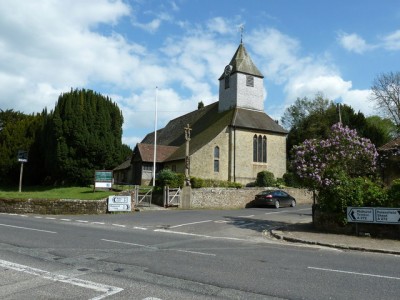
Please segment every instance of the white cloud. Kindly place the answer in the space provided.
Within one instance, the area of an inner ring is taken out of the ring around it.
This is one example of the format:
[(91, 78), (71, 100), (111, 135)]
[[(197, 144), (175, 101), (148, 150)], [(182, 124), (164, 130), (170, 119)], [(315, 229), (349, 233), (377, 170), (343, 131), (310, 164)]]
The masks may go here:
[(384, 47), (389, 50), (400, 50), (400, 30), (398, 30), (388, 35), (383, 38), (384, 42)]
[(339, 33), (338, 38), (337, 38), (341, 46), (347, 50), (347, 51), (354, 52), (360, 54), (364, 53), (364, 52), (373, 48), (370, 44), (369, 46), (364, 39), (355, 33), (351, 34), (343, 33)]

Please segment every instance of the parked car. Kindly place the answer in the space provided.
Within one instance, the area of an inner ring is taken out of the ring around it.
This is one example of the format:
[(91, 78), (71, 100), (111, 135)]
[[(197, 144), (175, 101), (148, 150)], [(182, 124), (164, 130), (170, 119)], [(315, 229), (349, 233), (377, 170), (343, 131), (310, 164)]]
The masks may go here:
[(277, 208), (284, 206), (288, 206), (295, 207), (296, 205), (296, 199), (287, 193), (281, 190), (275, 189), (277, 190), (266, 190), (261, 192), (255, 196), (255, 200), (254, 202), (255, 206), (260, 207), (271, 206)]

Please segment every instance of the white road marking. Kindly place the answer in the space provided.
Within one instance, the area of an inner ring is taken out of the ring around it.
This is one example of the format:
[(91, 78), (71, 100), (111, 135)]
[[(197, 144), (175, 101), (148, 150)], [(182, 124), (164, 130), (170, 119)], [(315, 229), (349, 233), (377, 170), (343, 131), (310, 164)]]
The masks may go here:
[(92, 224), (106, 225), (105, 224), (104, 222), (92, 222)]
[(56, 233), (58, 232), (43, 230), (30, 228), (17, 226), (10, 225), (4, 224), (0, 224), (0, 226), (10, 227), (14, 228), (27, 230), (34, 231), (49, 233)]
[(208, 256), (216, 256), (216, 254), (208, 253), (201, 252), (195, 251), (184, 250), (178, 249), (167, 249), (170, 250), (180, 252), (188, 253), (193, 254), (203, 255)]
[(132, 243), (128, 242), (116, 241), (117, 240), (100, 239), (103, 241), (120, 244), (130, 245), (139, 247), (148, 248), (153, 250), (166, 251), (172, 251), (188, 253), (193, 254), (211, 256), (216, 256), (216, 254), (206, 253), (202, 252), (194, 251), (179, 249), (161, 249), (157, 247), (139, 244)]
[(137, 226), (133, 227), (134, 229), (143, 230), (147, 230), (147, 228), (141, 227), (135, 227)]
[(105, 285), (98, 283), (80, 279), (63, 275), (56, 274), (43, 270), (19, 264), (13, 263), (8, 261), (0, 260), (0, 266), (5, 268), (9, 268), (17, 271), (41, 277), (42, 278), (58, 282), (61, 282), (93, 290), (104, 294), (90, 299), (91, 300), (99, 300), (118, 293), (124, 289), (117, 287)]
[(82, 220), (76, 220), (76, 222), (84, 223), (88, 223), (90, 221)]
[(57, 218), (51, 217), (46, 217), (45, 219), (51, 220), (55, 220)]
[(195, 222), (190, 223), (182, 224), (169, 227), (170, 228), (175, 228), (184, 226), (197, 224), (209, 222), (212, 222), (212, 220), (207, 220), (203, 221)]
[(116, 224), (112, 224), (112, 225), (117, 227), (121, 227), (125, 228), (126, 226), (127, 225)]
[(278, 214), (286, 212), (290, 212), (286, 210), (284, 210), (282, 211), (275, 212), (265, 213), (266, 215), (273, 214)]
[(363, 273), (348, 271), (331, 269), (314, 267), (308, 267), (308, 269), (318, 270), (322, 271), (333, 272), (349, 274), (354, 275), (364, 276), (381, 278), (385, 279), (389, 279), (400, 280), (400, 278), (398, 277), (387, 276), (383, 275), (371, 274), (367, 273)]
[(141, 247), (145, 248), (149, 248), (154, 250), (155, 249), (157, 250), (158, 248), (156, 247), (145, 245), (133, 243), (120, 241), (104, 239), (100, 239), (103, 241), (114, 243), (129, 245)]
[(216, 239), (234, 240), (239, 241), (249, 241), (245, 239), (244, 239), (229, 237), (220, 237), (204, 235), (196, 234), (192, 233), (180, 232), (168, 230), (162, 229), (157, 229), (153, 231), (155, 232), (159, 232), (175, 234), (181, 235), (185, 235), (199, 237), (203, 238)]
[(62, 221), (67, 221), (68, 222), (72, 220), (70, 219), (59, 219)]
[(218, 221), (214, 221), (214, 223), (227, 223), (231, 221), (223, 220), (216, 220)]
[(40, 219), (44, 218), (40, 216), (35, 216), (34, 218)]
[(250, 218), (256, 216), (254, 215), (249, 215), (247, 216), (239, 216), (237, 217), (244, 218)]

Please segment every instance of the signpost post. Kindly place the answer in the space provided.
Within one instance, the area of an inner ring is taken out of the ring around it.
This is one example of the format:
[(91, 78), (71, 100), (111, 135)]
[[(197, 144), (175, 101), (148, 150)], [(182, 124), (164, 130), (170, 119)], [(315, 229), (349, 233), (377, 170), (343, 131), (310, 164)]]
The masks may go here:
[(19, 187), (19, 192), (23, 191), (22, 190), (22, 186), (23, 170), (23, 164), (27, 162), (28, 162), (28, 151), (23, 150), (19, 150), (17, 156), (19, 162), (21, 162), (20, 172)]

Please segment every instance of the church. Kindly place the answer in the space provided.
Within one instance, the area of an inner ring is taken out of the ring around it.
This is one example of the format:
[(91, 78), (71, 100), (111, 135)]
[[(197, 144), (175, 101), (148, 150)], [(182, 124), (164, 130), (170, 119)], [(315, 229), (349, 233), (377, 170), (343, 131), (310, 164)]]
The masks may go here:
[(167, 168), (178, 173), (185, 173), (186, 144), (185, 127), (190, 126), (190, 142), (189, 146), (190, 176), (206, 179), (213, 179), (237, 182), (245, 185), (255, 181), (258, 172), (266, 170), (272, 172), (276, 178), (282, 177), (286, 170), (286, 141), (287, 131), (264, 112), (264, 77), (255, 65), (241, 42), (230, 62), (224, 69), (219, 79), (219, 100), (206, 106), (199, 105), (198, 109), (170, 121), (164, 128), (157, 130), (156, 139), (156, 148), (154, 147), (155, 136), (154, 132), (148, 134), (135, 148), (132, 155), (131, 164), (132, 179), (134, 184), (143, 185), (152, 182), (154, 151), (156, 149), (156, 171)]

